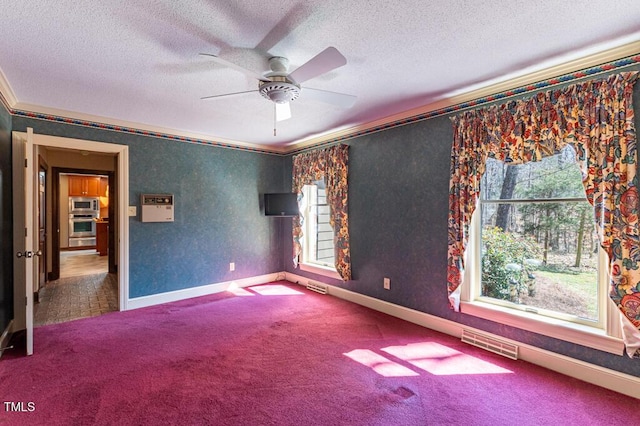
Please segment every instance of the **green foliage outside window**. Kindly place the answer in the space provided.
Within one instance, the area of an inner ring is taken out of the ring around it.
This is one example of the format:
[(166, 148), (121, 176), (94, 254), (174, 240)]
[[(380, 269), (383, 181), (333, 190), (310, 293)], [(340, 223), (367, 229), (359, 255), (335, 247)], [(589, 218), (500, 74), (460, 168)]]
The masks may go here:
[(538, 247), (532, 239), (522, 237), (503, 231), (497, 227), (483, 229), (482, 236), (483, 243), (482, 266), (482, 295), (493, 298), (518, 302), (520, 295), (529, 293), (530, 274), (535, 266), (531, 260), (537, 257), (540, 251)]

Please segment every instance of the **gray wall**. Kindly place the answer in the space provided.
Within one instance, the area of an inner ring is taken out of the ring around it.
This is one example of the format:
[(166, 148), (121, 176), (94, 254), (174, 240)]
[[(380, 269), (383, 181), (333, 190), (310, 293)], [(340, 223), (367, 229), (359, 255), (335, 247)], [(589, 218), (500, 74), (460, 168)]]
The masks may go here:
[(13, 234), (12, 205), (12, 170), (11, 143), (12, 117), (0, 101), (0, 234), (2, 238), (0, 244), (0, 335), (6, 329), (13, 316)]
[[(283, 269), (278, 222), (262, 214), (260, 196), (263, 192), (278, 192), (284, 189), (282, 170), (285, 157), (178, 142), (139, 135), (134, 135), (13, 116), (14, 131), (26, 131), (26, 127), (33, 127), (35, 133), (128, 145), (129, 149), (129, 204), (139, 206), (141, 193), (173, 193), (176, 201), (174, 223), (141, 223), (138, 216), (130, 219), (130, 297), (137, 297), (280, 271)], [(235, 262), (235, 272), (229, 272), (229, 262)]]
[[(640, 363), (625, 356), (617, 356), (452, 311), (447, 301), (447, 232), (450, 153), (454, 130), (447, 115), (359, 137), (345, 142), (350, 145), (349, 192), (349, 214), (353, 281), (346, 282), (328, 279), (293, 268), (292, 259), (291, 226), (283, 230), (285, 265), (287, 271), (326, 282), (353, 291), (463, 324), (558, 353), (640, 377)], [(636, 83), (634, 94), (634, 105), (636, 113), (636, 128), (640, 130), (640, 83)], [(383, 277), (390, 277), (391, 290), (383, 290)], [(290, 171), (286, 178), (291, 183), (291, 156), (286, 164)]]

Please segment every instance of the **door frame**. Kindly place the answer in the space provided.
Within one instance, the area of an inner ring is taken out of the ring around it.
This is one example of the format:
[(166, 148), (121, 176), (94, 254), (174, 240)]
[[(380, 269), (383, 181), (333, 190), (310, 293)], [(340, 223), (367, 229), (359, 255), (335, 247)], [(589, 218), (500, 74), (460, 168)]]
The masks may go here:
[[(53, 229), (52, 248), (52, 269), (49, 275), (49, 280), (57, 280), (60, 276), (60, 248), (61, 244), (59, 231), (61, 222), (59, 198), (60, 190), (59, 186), (60, 182), (60, 174), (64, 173), (108, 176), (109, 188), (109, 199), (114, 200), (116, 190), (115, 171), (80, 169), (60, 167), (52, 167), (52, 222), (55, 229)], [(108, 245), (110, 249), (108, 253), (108, 273), (117, 273), (115, 246), (115, 241), (117, 241), (116, 226), (109, 226), (108, 241)], [(109, 217), (114, 217), (115, 213), (114, 203), (110, 202), (108, 207)]]
[[(129, 281), (129, 222), (128, 211), (129, 189), (129, 157), (128, 146), (124, 145), (45, 135), (33, 133), (32, 138), (34, 146), (42, 146), (116, 154), (116, 175), (117, 195), (116, 226), (117, 230), (113, 246), (118, 267), (118, 291), (119, 311), (128, 310)], [(27, 312), (33, 313), (33, 301), (31, 297), (31, 307), (27, 299), (27, 306), (22, 302), (16, 300), (14, 304), (14, 319), (26, 318)], [(27, 133), (33, 131), (29, 127), (26, 132), (13, 131), (11, 137), (27, 140)], [(24, 283), (15, 282), (14, 295), (24, 294)], [(23, 321), (14, 321), (18, 326), (12, 331), (21, 330)], [(14, 209), (14, 216), (24, 213)], [(35, 182), (38, 174), (34, 173), (31, 179)], [(22, 191), (23, 189), (14, 186), (13, 191)], [(32, 190), (30, 195), (32, 203), (34, 195)], [(32, 231), (30, 235), (37, 235)]]
[[(40, 234), (40, 229), (38, 229), (39, 239), (38, 243), (38, 248), (42, 253), (38, 258), (38, 291), (36, 291), (34, 296), (37, 303), (39, 295), (39, 290), (45, 285), (48, 280), (48, 276), (47, 272), (49, 252), (47, 249), (47, 242), (49, 238), (47, 231), (49, 227), (49, 217), (47, 213), (47, 206), (49, 201), (47, 197), (47, 189), (50, 185), (50, 173), (48, 165), (42, 156), (38, 154), (38, 227), (40, 227), (42, 219), (44, 222), (44, 243), (41, 247)], [(44, 186), (44, 200), (40, 195), (40, 188), (39, 173), (44, 172), (45, 179)], [(44, 282), (40, 281), (43, 276), (44, 278)]]

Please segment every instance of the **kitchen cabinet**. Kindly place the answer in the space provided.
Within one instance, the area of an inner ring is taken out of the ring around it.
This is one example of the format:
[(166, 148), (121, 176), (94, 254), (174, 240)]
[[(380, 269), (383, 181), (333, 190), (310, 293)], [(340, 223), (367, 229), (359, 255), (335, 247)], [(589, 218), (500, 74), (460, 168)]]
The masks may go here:
[(100, 184), (99, 185), (99, 196), (102, 197), (108, 197), (108, 178), (106, 177), (100, 177), (99, 180)]
[(91, 196), (95, 197), (99, 196), (100, 186), (100, 177), (91, 176), (69, 175), (68, 178), (69, 196)]

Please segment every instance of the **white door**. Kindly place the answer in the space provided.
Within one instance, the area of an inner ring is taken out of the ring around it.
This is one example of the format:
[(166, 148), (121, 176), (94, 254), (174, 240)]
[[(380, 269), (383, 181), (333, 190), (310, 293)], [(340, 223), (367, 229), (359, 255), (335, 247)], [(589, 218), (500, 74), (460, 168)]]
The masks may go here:
[(25, 135), (13, 134), (13, 191), (14, 225), (14, 330), (26, 329), (26, 349), (27, 355), (33, 354), (33, 334), (34, 272), (37, 264), (34, 260), (40, 253), (34, 253), (34, 242), (36, 237), (34, 219), (34, 171), (33, 133), (30, 127)]

